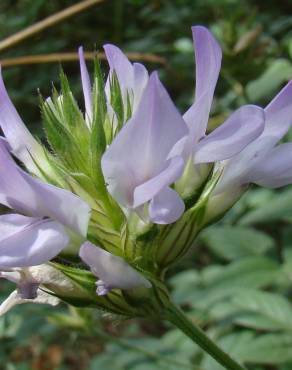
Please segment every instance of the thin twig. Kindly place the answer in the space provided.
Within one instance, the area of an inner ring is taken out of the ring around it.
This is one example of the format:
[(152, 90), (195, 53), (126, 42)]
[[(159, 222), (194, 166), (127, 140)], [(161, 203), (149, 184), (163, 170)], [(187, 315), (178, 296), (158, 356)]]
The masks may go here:
[(7, 49), (19, 43), (25, 39), (30, 37), (68, 18), (89, 8), (90, 7), (105, 1), (106, 0), (85, 0), (67, 8), (48, 17), (12, 35), (1, 41), (0, 42), (0, 51)]
[[(1, 67), (9, 67), (22, 65), (41, 64), (47, 63), (66, 62), (70, 62), (78, 60), (78, 54), (75, 52), (69, 52), (65, 53), (59, 53), (45, 54), (25, 56), (11, 58), (7, 58), (0, 60)], [(166, 59), (155, 54), (147, 53), (130, 52), (126, 54), (130, 60), (140, 61), (159, 64), (166, 65), (167, 63)], [(93, 60), (96, 54), (97, 53), (86, 52), (84, 57), (88, 60)], [(97, 56), (104, 61), (105, 57), (105, 53), (98, 53)]]

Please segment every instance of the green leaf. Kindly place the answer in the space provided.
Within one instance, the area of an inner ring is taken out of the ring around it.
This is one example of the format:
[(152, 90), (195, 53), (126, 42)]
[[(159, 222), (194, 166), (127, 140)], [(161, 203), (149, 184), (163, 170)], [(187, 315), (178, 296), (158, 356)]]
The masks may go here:
[(292, 334), (284, 334), (278, 333), (280, 334), (267, 334), (261, 335), (252, 340), (241, 349), (240, 358), (244, 361), (249, 363), (268, 364), (281, 364), (292, 360)]
[(271, 223), (271, 222), (284, 220), (292, 217), (292, 190), (290, 189), (278, 194), (275, 199), (268, 202), (265, 205), (250, 212), (240, 219), (239, 223), (242, 225), (247, 225), (259, 223)]
[(278, 89), (280, 88), (282, 84), (292, 78), (292, 65), (290, 61), (286, 59), (274, 59), (266, 71), (257, 79), (248, 83), (246, 88), (247, 94), (250, 100), (254, 102), (271, 95)]
[[(254, 333), (247, 331), (243, 331), (243, 332), (226, 335), (225, 337), (220, 338), (220, 340), (216, 340), (216, 343), (237, 361), (242, 361), (242, 353), (244, 350), (250, 343), (254, 337)], [(206, 354), (202, 363), (202, 367), (207, 370), (227, 370), (220, 365), (211, 357)]]
[(264, 253), (275, 244), (272, 238), (262, 232), (245, 227), (235, 226), (215, 226), (206, 229), (199, 237), (206, 243), (208, 247), (220, 257), (229, 260), (237, 259), (251, 255), (260, 255)]
[(200, 347), (194, 343), (194, 342), (178, 329), (174, 329), (167, 332), (160, 340), (162, 345), (167, 348), (173, 348), (174, 353), (177, 357), (182, 359), (191, 361), (194, 355), (198, 355), (201, 351)]
[[(292, 353), (291, 349), (292, 343), (292, 338), (291, 334), (265, 334), (256, 336), (254, 332), (244, 331), (242, 332), (233, 333), (223, 337), (217, 342), (223, 349), (237, 360), (242, 363), (277, 365), (286, 363), (292, 361)], [(201, 365), (208, 370), (223, 370), (223, 368), (212, 359), (206, 357)]]
[(214, 303), (225, 299), (237, 293), (240, 289), (264, 287), (273, 283), (278, 277), (280, 273), (280, 267), (271, 260), (261, 257), (251, 257), (249, 258), (244, 258), (218, 270), (214, 273), (208, 269), (203, 272), (203, 276), (205, 288), (201, 293), (201, 298), (196, 297), (198, 307), (205, 308), (209, 308)]
[(213, 265), (204, 269), (199, 276), (190, 274), (183, 273), (187, 277), (185, 281), (181, 280), (180, 284), (175, 284), (175, 288), (172, 294), (177, 303), (187, 303), (198, 309), (209, 310), (214, 304), (234, 295), (241, 289), (255, 289), (271, 285), (282, 275), (281, 267), (272, 260), (268, 258), (257, 256), (240, 259), (225, 266)]
[[(259, 328), (263, 328), (265, 321), (267, 324), (267, 329), (271, 328), (292, 331), (292, 306), (288, 300), (279, 294), (264, 292), (257, 290), (246, 290), (244, 291), (240, 291), (233, 297), (232, 302), (240, 309), (252, 314), (256, 314), (264, 319), (259, 324)], [(251, 316), (253, 326), (257, 328), (254, 316)], [(247, 316), (244, 323), (248, 324)], [(270, 321), (271, 325), (268, 325)]]

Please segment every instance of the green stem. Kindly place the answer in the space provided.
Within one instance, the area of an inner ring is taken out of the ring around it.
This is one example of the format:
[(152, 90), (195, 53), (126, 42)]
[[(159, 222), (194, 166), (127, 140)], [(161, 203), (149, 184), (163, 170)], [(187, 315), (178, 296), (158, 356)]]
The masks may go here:
[(182, 310), (174, 304), (170, 303), (166, 310), (166, 314), (165, 318), (179, 329), (189, 337), (193, 341), (197, 344), (211, 356), (220, 364), (227, 370), (247, 370), (242, 366), (235, 361), (226, 353), (215, 344), (201, 329), (188, 319)]

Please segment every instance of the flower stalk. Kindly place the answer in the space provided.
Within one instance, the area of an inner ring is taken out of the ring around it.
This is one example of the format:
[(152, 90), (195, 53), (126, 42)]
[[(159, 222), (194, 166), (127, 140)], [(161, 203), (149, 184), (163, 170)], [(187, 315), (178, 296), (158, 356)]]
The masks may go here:
[(165, 310), (165, 319), (171, 323), (179, 329), (185, 334), (194, 342), (198, 345), (227, 370), (246, 370), (246, 368), (242, 366), (233, 359), (212, 341), (199, 327), (189, 320), (183, 311), (173, 303), (169, 301), (169, 304)]

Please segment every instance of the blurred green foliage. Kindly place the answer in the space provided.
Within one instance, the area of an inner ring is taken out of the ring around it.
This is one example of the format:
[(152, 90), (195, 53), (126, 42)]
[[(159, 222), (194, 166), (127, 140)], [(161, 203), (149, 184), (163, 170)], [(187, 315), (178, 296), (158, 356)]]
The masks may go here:
[[(167, 58), (167, 66), (148, 64), (149, 70), (158, 69), (163, 80), (180, 109), (184, 111), (192, 101), (194, 89), (194, 60), (190, 27), (194, 24), (206, 24), (220, 41), (224, 54), (222, 71), (216, 92), (211, 127), (215, 127), (235, 108), (248, 102), (265, 105), (292, 75), (292, 2), (288, 0), (249, 0), (112, 0), (99, 5), (32, 38), (2, 53), (0, 58), (76, 50), (82, 43), (88, 51), (101, 48), (103, 43), (110, 42), (116, 43), (126, 51), (151, 52)], [(169, 273), (169, 282), (176, 302), (181, 304), (193, 320), (199, 323), (219, 344), (251, 370), (292, 370), (292, 192), (290, 188), (275, 191), (252, 188), (220, 223), (205, 230), (200, 236), (195, 247), (188, 257)], [(0, 370), (98, 370), (114, 370), (194, 369), (217, 370), (222, 369), (178, 331), (158, 323), (136, 321), (110, 323), (91, 310), (78, 311), (62, 306), (57, 309), (25, 305), (16, 309), (0, 320)], [(50, 95), (51, 85), (58, 80), (59, 64), (15, 67), (4, 69), (4, 75), (8, 89), (20, 114), (35, 133), (41, 135), (37, 88), (45, 96)], [(68, 0), (0, 0), (0, 39), (76, 2)], [(76, 93), (80, 94), (78, 63), (66, 63), (63, 67), (73, 82)], [(13, 287), (8, 283), (0, 282), (0, 300), (4, 299)]]

